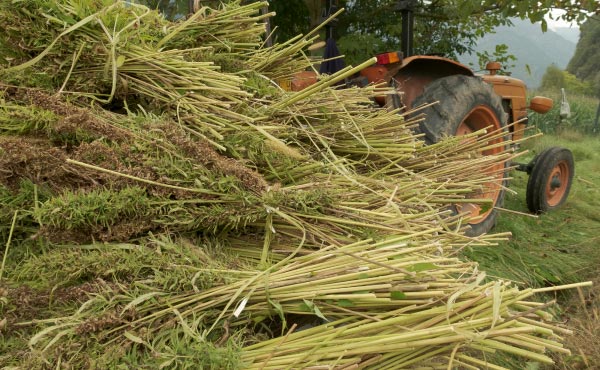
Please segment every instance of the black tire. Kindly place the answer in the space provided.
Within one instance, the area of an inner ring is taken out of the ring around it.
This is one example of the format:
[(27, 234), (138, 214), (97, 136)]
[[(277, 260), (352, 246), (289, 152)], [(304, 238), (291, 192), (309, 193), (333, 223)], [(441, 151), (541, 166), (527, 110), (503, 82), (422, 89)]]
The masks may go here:
[(536, 157), (533, 162), (533, 167), (531, 171), (527, 186), (526, 198), (528, 209), (533, 213), (543, 213), (560, 207), (566, 200), (570, 191), (574, 174), (574, 162), (572, 154), (570, 150), (559, 147), (552, 147), (545, 150)]
[[(491, 123), (498, 129), (506, 130), (506, 123), (508, 116), (504, 110), (501, 98), (493, 91), (492, 87), (478, 77), (459, 75), (454, 75), (436, 80), (426, 86), (423, 94), (416, 98), (412, 105), (416, 107), (438, 101), (439, 103), (428, 107), (418, 112), (426, 114), (426, 119), (419, 124), (419, 131), (424, 134), (424, 139), (427, 144), (437, 143), (445, 137), (460, 135), (466, 126), (473, 131), (485, 128)], [(498, 211), (493, 207), (502, 207), (505, 193), (503, 186), (499, 189), (495, 184), (494, 197), (494, 206), (484, 211), (480, 206), (478, 212), (476, 204), (470, 205), (474, 210), (472, 214), (483, 215), (470, 224), (470, 228), (465, 233), (470, 236), (476, 236), (489, 232), (495, 225)], [(455, 211), (459, 212), (458, 207), (454, 206)]]

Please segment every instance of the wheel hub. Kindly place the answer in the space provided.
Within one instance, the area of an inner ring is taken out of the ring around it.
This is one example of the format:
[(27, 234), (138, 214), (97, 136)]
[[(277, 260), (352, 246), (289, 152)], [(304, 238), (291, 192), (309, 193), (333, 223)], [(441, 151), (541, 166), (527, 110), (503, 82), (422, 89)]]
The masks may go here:
[(552, 170), (549, 178), (546, 184), (546, 193), (548, 204), (551, 206), (556, 206), (563, 198), (566, 192), (567, 184), (569, 180), (569, 169), (565, 161), (559, 161), (556, 165)]

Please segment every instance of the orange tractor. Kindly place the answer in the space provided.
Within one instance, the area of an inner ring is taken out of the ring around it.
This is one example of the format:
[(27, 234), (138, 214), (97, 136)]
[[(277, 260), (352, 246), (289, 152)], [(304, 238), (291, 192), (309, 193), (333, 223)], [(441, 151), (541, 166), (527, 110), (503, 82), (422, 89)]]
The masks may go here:
[[(453, 60), (437, 56), (412, 56), (412, 40), (413, 16), (410, 0), (400, 0), (397, 5), (402, 15), (402, 51), (377, 55), (377, 64), (361, 71), (362, 78), (370, 83), (385, 83), (396, 88), (399, 93), (393, 105), (407, 110), (435, 102), (419, 111), (426, 114), (425, 120), (421, 122), (418, 129), (428, 144), (436, 143), (444, 136), (464, 135), (481, 129), (504, 130), (516, 141), (523, 138), (529, 110), (543, 115), (552, 108), (553, 100), (543, 97), (534, 97), (527, 104), (527, 90), (523, 81), (499, 74), (500, 64), (493, 62), (486, 64), (487, 73), (478, 76), (468, 67)], [(535, 213), (545, 212), (556, 208), (565, 202), (570, 189), (574, 172), (574, 164), (572, 154), (568, 149), (553, 147), (542, 152), (528, 164), (514, 164), (518, 170), (525, 171), (529, 174), (526, 197), (529, 210)], [(485, 208), (475, 203), (456, 206), (456, 212), (470, 214), (470, 226), (469, 235), (478, 235), (489, 231), (495, 225), (498, 209), (503, 204), (504, 188), (495, 184), (488, 187), (483, 194), (478, 194), (476, 198), (492, 198), (494, 207)], [(316, 75), (307, 72), (299, 74), (291, 84), (291, 90), (300, 90), (316, 81)], [(490, 169), (490, 174), (497, 177), (495, 182), (502, 182), (506, 171), (502, 163), (498, 167)], [(503, 151), (502, 138), (498, 138), (484, 154), (495, 154)]]

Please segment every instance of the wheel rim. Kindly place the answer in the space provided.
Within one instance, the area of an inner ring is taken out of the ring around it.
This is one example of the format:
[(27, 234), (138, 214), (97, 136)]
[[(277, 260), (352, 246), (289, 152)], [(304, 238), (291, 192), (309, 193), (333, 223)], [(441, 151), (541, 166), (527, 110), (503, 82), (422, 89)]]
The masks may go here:
[(570, 174), (569, 166), (565, 160), (558, 162), (551, 172), (546, 185), (546, 200), (549, 206), (552, 207), (557, 206), (561, 201), (566, 193), (568, 185)]
[[(485, 198), (493, 200), (493, 205), (486, 210), (481, 204), (471, 203), (467, 203), (456, 206), (460, 213), (466, 213), (470, 218), (469, 223), (473, 225), (479, 224), (485, 221), (492, 212), (497, 202), (502, 190), (501, 183), (504, 176), (504, 163), (500, 163), (486, 168), (485, 173), (494, 179), (483, 186), (483, 190), (476, 193), (471, 196), (473, 198)], [(480, 105), (472, 110), (459, 125), (455, 136), (462, 136), (484, 129), (488, 128), (488, 132), (500, 130), (502, 125), (497, 118), (493, 110), (486, 106)], [(490, 141), (488, 146), (493, 146), (481, 152), (484, 155), (500, 154), (504, 150), (502, 146), (494, 146), (493, 144), (501, 143), (504, 140), (500, 137)]]

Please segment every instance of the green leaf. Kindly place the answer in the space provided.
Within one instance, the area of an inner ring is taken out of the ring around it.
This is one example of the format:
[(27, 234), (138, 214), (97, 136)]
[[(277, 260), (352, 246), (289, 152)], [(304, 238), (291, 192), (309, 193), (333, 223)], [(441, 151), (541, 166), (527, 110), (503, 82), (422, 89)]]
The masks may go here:
[(408, 267), (407, 270), (413, 272), (420, 272), (428, 270), (432, 270), (437, 268), (434, 264), (430, 263), (418, 263), (414, 265)]
[(493, 287), (492, 290), (492, 328), (494, 327), (496, 323), (500, 318), (500, 308), (502, 301), (501, 288), (501, 284), (500, 282), (496, 282)]
[(323, 314), (317, 306), (315, 304), (314, 309), (314, 314), (320, 318), (325, 321), (329, 321)]
[(353, 302), (351, 300), (345, 299), (341, 299), (337, 301), (337, 305), (341, 307), (350, 307), (354, 306)]
[(406, 299), (406, 294), (401, 291), (392, 291), (391, 294), (391, 299), (394, 300), (401, 300)]
[(172, 358), (165, 361), (159, 365), (159, 369), (163, 369), (167, 367), (171, 366), (175, 359), (176, 358)]
[(129, 303), (122, 309), (121, 314), (122, 315), (130, 309), (135, 307), (143, 302), (148, 300), (156, 296), (162, 296), (166, 294), (167, 293), (157, 292), (151, 292), (142, 295), (136, 298)]
[(268, 297), (268, 301), (271, 306), (272, 306), (279, 316), (283, 324), (284, 329), (286, 326), (287, 328), (287, 323), (286, 323), (284, 311), (281, 305), (281, 304), (276, 301), (272, 300), (269, 298)]
[(141, 338), (131, 333), (132, 332), (125, 331), (124, 334), (124, 336), (133, 342), (140, 344), (143, 344), (144, 342)]
[(267, 318), (267, 316), (263, 315), (252, 316), (252, 321), (256, 324), (261, 322)]
[(560, 278), (558, 278), (558, 277), (542, 268), (538, 268), (537, 270), (536, 268), (537, 273), (544, 279), (552, 283), (558, 283), (560, 282)]
[(303, 299), (304, 304), (308, 307), (309, 311), (316, 315), (318, 317), (325, 321), (329, 321), (323, 314), (317, 306), (312, 302), (305, 299)]
[(126, 59), (124, 55), (119, 55), (116, 60), (116, 64), (117, 68), (119, 68), (123, 66), (125, 62)]
[(305, 302), (300, 304), (299, 309), (300, 311), (307, 312), (312, 312), (311, 307), (306, 304), (306, 299)]

